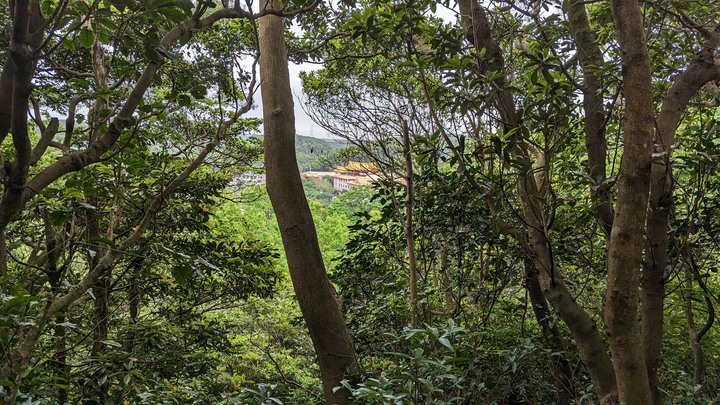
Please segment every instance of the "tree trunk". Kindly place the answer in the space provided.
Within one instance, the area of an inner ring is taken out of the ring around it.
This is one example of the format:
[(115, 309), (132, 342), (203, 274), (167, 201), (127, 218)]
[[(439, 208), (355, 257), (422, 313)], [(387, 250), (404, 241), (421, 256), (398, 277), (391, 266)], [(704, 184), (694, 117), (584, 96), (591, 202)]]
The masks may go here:
[[(105, 352), (108, 333), (108, 326), (109, 276), (109, 270), (91, 284), (93, 302), (92, 345), (89, 357), (90, 361), (97, 363)], [(104, 256), (104, 249), (96, 242), (100, 236), (100, 225), (96, 210), (88, 210), (86, 214), (86, 235), (89, 248), (87, 260), (90, 272), (98, 266), (100, 258)], [(105, 402), (106, 396), (106, 385), (97, 385), (92, 382), (101, 381), (101, 375), (91, 374), (86, 381), (83, 391), (83, 404), (101, 404)], [(100, 206), (97, 196), (90, 196), (85, 198), (88, 204), (96, 207)]]
[(603, 88), (601, 68), (604, 64), (603, 56), (589, 23), (584, 1), (578, 0), (571, 0), (569, 6), (567, 15), (569, 22), (570, 31), (576, 43), (579, 61), (583, 75), (583, 105), (585, 120), (586, 147), (588, 155), (588, 173), (593, 180), (590, 191), (592, 201), (596, 206), (596, 215), (607, 238), (609, 238), (614, 214), (611, 200), (610, 185), (606, 180), (606, 171), (607, 145), (605, 133), (606, 114), (603, 104)]
[(558, 391), (558, 405), (572, 404), (575, 395), (572, 369), (564, 354), (566, 350), (566, 344), (557, 325), (551, 322), (551, 312), (543, 293), (538, 277), (538, 271), (534, 268), (532, 259), (526, 256), (525, 260), (526, 278), (526, 289), (537, 321), (543, 335), (553, 352), (550, 356), (553, 367), (553, 381)]
[[(22, 208), (22, 196), (25, 188), (32, 156), (32, 145), (29, 133), (28, 118), (29, 99), (32, 92), (32, 81), (37, 62), (34, 52), (42, 43), (44, 31), (43, 27), (44, 21), (41, 14), (38, 0), (16, 0), (10, 3), (12, 18), (12, 35), (9, 49), (10, 57), (6, 62), (6, 67), (3, 71), (3, 77), (0, 81), (0, 117), (4, 122), (0, 123), (0, 141), (4, 141), (8, 128), (12, 135), (12, 144), (16, 155), (11, 162), (3, 162), (3, 177), (4, 187), (0, 204), (0, 223), (5, 217), (9, 222)], [(12, 91), (10, 98), (6, 92), (10, 87)], [(6, 227), (2, 226), (0, 230), (4, 231)]]
[[(132, 259), (130, 264), (131, 270), (128, 295), (128, 305), (131, 325), (136, 325), (138, 321), (139, 310), (140, 306), (140, 297), (141, 293), (140, 288), (140, 277), (145, 257), (143, 256), (144, 252), (142, 251)], [(127, 336), (125, 344), (125, 352), (132, 353), (135, 343), (135, 330), (131, 329)]]
[[(577, 303), (565, 284), (554, 260), (552, 250), (545, 230), (546, 226), (545, 219), (536, 214), (544, 212), (537, 190), (534, 177), (530, 176), (518, 179), (518, 189), (528, 236), (528, 252), (533, 258), (533, 266), (537, 271), (543, 294), (553, 307), (558, 315), (568, 327), (578, 348), (581, 357), (588, 370), (596, 392), (601, 401), (605, 402), (607, 398), (611, 398), (616, 394), (617, 388), (612, 362), (607, 353), (605, 343), (601, 336), (594, 319)], [(532, 174), (531, 170), (524, 171)]]
[[(705, 377), (705, 369), (703, 351), (701, 343), (702, 339), (713, 326), (716, 318), (713, 296), (708, 290), (708, 287), (700, 273), (691, 251), (684, 253), (685, 266), (686, 270), (686, 287), (688, 291), (685, 304), (686, 317), (688, 325), (690, 345), (693, 353), (694, 364), (693, 385), (703, 385)], [(692, 308), (692, 284), (695, 280), (702, 291), (707, 308), (708, 316), (702, 328), (698, 331), (695, 325), (694, 314)], [(701, 398), (704, 390), (700, 390), (696, 395)]]
[(457, 300), (452, 290), (453, 288), (449, 274), (450, 270), (448, 266), (448, 256), (446, 248), (444, 246), (440, 253), (440, 258), (441, 284), (444, 295), (445, 304), (447, 313), (452, 316), (459, 311), (459, 292)]
[(665, 271), (668, 245), (669, 220), (673, 205), (673, 196), (674, 180), (670, 163), (675, 142), (675, 135), (683, 114), (691, 98), (708, 82), (720, 79), (720, 67), (714, 63), (712, 51), (706, 49), (697, 54), (686, 70), (678, 76), (663, 100), (662, 107), (657, 119), (654, 150), (662, 158), (653, 162), (651, 170), (651, 188), (647, 224), (647, 249), (643, 268), (642, 313), (642, 335), (645, 358), (654, 403), (663, 403), (659, 380), (658, 370), (663, 332)]
[(695, 322), (692, 304), (693, 273), (690, 267), (686, 265), (685, 274), (685, 286), (686, 290), (685, 297), (685, 303), (684, 307), (688, 329), (688, 338), (693, 357), (694, 372), (693, 375), (693, 385), (701, 385), (704, 379), (704, 368), (703, 351), (700, 342), (699, 336)]
[(403, 141), (403, 153), (405, 162), (406, 174), (405, 178), (406, 182), (406, 196), (405, 219), (404, 225), (407, 247), (410, 288), (410, 304), (412, 325), (417, 326), (419, 316), (418, 299), (417, 264), (415, 250), (413, 218), (414, 194), (414, 175), (412, 159), (409, 129), (406, 121), (402, 119)]
[(652, 399), (644, 353), (638, 326), (638, 292), (644, 244), (644, 222), (646, 215), (649, 194), (653, 131), (655, 125), (650, 66), (641, 10), (637, 0), (612, 0), (612, 7), (620, 45), (625, 106), (624, 147), (618, 178), (618, 193), (616, 209), (608, 252), (608, 274), (605, 315), (605, 324), (611, 347), (620, 401), (629, 405), (652, 403)]
[(8, 255), (6, 238), (4, 230), (0, 230), (0, 279), (6, 279), (8, 272)]
[[(520, 136), (521, 130), (512, 94), (501, 77), (495, 90), (495, 107), (500, 117), (500, 125), (505, 133), (513, 133), (514, 146), (512, 150), (513, 157), (519, 165), (517, 183), (518, 196), (522, 206), (522, 215), (526, 230), (527, 240), (523, 247), (533, 259), (533, 266), (537, 270), (543, 294), (569, 328), (593, 382), (597, 394), (604, 402), (606, 398), (613, 398), (617, 390), (612, 363), (606, 351), (605, 344), (593, 320), (576, 301), (565, 285), (560, 275), (554, 259), (547, 231), (547, 221), (544, 217), (544, 199), (533, 175), (535, 171), (530, 158), (528, 147)], [(482, 56), (479, 67), (482, 72), (487, 71), (504, 72), (504, 60), (499, 46), (493, 37), (485, 11), (476, 0), (460, 0), (459, 5), (465, 37)]]
[[(68, 402), (68, 386), (70, 379), (70, 369), (67, 363), (67, 350), (66, 327), (63, 325), (66, 320), (66, 315), (62, 312), (55, 317), (54, 333), (55, 343), (55, 352), (53, 356), (55, 379), (57, 387), (57, 395), (58, 403), (62, 405)], [(43, 212), (43, 218), (45, 229), (46, 255), (46, 272), (51, 289), (52, 296), (55, 296), (60, 293), (61, 278), (63, 273), (62, 268), (58, 268), (57, 263), (61, 255), (61, 250), (60, 241), (51, 223), (49, 212), (45, 209)]]
[[(325, 270), (311, 213), (303, 190), (295, 154), (294, 136), (295, 132), (293, 103), (289, 80), (287, 52), (285, 44), (283, 17), (268, 15), (260, 19), (259, 31), (260, 63), (264, 125), (265, 163), (268, 191), (278, 223), (295, 292), (318, 358), (326, 401), (330, 404), (350, 404), (349, 391), (345, 389), (334, 390), (345, 379), (355, 379), (359, 373), (352, 339), (345, 323), (337, 296)], [(268, 1), (268, 6), (278, 10), (282, 8), (280, 1)]]

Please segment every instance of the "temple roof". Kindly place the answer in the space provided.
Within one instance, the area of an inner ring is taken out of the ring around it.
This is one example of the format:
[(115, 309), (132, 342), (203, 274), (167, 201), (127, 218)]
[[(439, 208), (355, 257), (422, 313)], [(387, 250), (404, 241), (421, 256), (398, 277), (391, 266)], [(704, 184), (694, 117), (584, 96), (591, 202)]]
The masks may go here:
[(380, 171), (377, 165), (373, 162), (365, 162), (349, 161), (347, 165), (343, 166), (336, 166), (333, 171), (340, 172), (349, 172), (372, 173), (376, 173)]

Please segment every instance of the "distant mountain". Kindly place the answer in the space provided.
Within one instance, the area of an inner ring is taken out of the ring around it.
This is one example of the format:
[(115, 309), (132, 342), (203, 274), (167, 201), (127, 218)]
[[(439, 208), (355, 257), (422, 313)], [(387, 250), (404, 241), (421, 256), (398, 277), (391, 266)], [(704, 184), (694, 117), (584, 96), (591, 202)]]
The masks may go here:
[[(335, 164), (329, 157), (332, 156), (334, 151), (351, 146), (344, 140), (339, 140), (323, 138), (318, 138), (301, 135), (296, 135), (296, 152), (297, 158), (301, 171), (326, 169)], [(253, 134), (252, 137), (263, 139), (263, 134)]]
[[(296, 134), (296, 150), (299, 151), (305, 149), (319, 149), (327, 152), (342, 148), (349, 146), (347, 141), (343, 140), (324, 138), (320, 138)], [(263, 138), (263, 134), (253, 134), (249, 136), (261, 139)]]

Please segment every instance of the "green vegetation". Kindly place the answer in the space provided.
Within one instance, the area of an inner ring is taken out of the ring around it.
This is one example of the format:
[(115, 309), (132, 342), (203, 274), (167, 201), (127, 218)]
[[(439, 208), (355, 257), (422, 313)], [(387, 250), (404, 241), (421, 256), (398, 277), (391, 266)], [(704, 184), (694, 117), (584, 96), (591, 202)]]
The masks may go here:
[[(699, 404), (720, 402), (719, 256), (720, 212), (720, 8), (707, 1), (568, 0), (486, 1), (381, 0), (228, 2), (173, 0), (0, 0), (0, 346), (0, 399), (4, 405), (25, 404), (528, 404)], [(318, 64), (320, 68), (302, 74), (305, 110), (335, 141), (295, 135), (287, 59)], [(329, 176), (300, 176), (300, 171), (327, 171), (351, 161), (372, 162), (373, 184), (337, 193)], [(235, 178), (249, 171), (266, 171), (268, 183), (232, 190)], [(245, 115), (261, 103), (265, 111), (263, 120)]]

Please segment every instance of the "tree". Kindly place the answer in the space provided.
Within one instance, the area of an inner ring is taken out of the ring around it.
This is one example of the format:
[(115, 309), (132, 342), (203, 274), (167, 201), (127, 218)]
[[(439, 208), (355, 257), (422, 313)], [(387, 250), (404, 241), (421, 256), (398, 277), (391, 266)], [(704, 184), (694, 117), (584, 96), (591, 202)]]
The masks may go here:
[[(440, 6), (435, 2), (415, 2), (411, 5), (362, 2), (358, 8), (338, 9), (338, 29), (329, 34), (332, 44), (326, 55), (335, 82), (323, 82), (318, 72), (307, 83), (320, 110), (332, 112), (334, 107), (380, 115), (380, 108), (372, 108), (374, 94), (361, 87), (343, 88), (345, 83), (385, 86), (382, 73), (364, 83), (365, 69), (383, 71), (382, 58), (391, 58), (405, 76), (423, 82), (426, 105), (433, 122), (426, 130), (427, 139), (440, 139), (435, 149), (452, 155), (450, 162), (484, 200), (498, 231), (514, 238), (530, 261), (529, 276), (536, 274), (541, 294), (532, 294), (536, 306), (547, 300), (569, 329), (601, 400), (611, 403), (618, 399), (632, 403), (660, 402), (659, 364), (666, 283), (678, 260), (668, 255), (672, 250), (672, 197), (676, 176), (672, 174), (674, 136), (693, 98), (703, 94), (704, 85), (717, 80), (716, 33), (697, 21), (713, 21), (718, 15), (698, 3), (685, 7), (614, 1), (613, 7), (570, 1), (560, 13), (544, 1), (521, 5), (514, 2), (499, 2), (495, 8), (474, 1), (458, 1), (459, 17), (468, 49), (443, 24), (433, 23), (428, 11)], [(577, 185), (568, 172), (582, 172), (589, 189), (589, 204), (603, 235), (589, 233), (587, 242), (607, 245), (607, 256), (590, 248), (590, 264), (596, 276), (607, 280), (603, 316), (587, 310), (594, 305), (577, 298), (589, 293), (577, 290), (577, 261), (565, 250), (580, 229), (563, 223), (578, 194), (566, 194)], [(373, 120), (340, 121), (335, 127), (349, 135)], [(673, 47), (670, 33), (660, 20), (687, 34), (683, 47)], [(607, 133), (612, 130), (623, 136), (611, 141), (621, 159), (608, 155)], [(600, 51), (600, 45), (623, 62), (619, 67)], [(688, 50), (696, 46), (691, 29), (704, 40), (698, 52)], [(637, 306), (637, 289), (643, 287), (642, 309)], [(353, 46), (338, 46), (351, 37), (358, 42)], [(611, 342), (612, 358), (607, 352), (605, 337)], [(659, 40), (644, 44), (645, 34)], [(353, 97), (336, 97), (342, 91), (353, 93)], [(602, 318), (607, 334), (596, 327)], [(653, 19), (640, 19), (643, 12), (652, 14)], [(667, 70), (660, 60), (673, 60)], [(662, 84), (667, 76), (672, 77), (672, 85)], [(322, 124), (329, 115), (317, 114)], [(614, 47), (614, 38), (619, 38), (620, 48)]]
[[(0, 204), (0, 257), (4, 289), (9, 281), (18, 282), (10, 291), (14, 306), (25, 309), (26, 322), (13, 322), (2, 332), (10, 337), (5, 348), (0, 380), (9, 393), (3, 400), (13, 404), (40, 342), (51, 324), (55, 326), (59, 355), (64, 352), (61, 327), (69, 308), (92, 289), (96, 290), (94, 358), (105, 350), (108, 297), (106, 290), (114, 268), (157, 230), (157, 222), (174, 193), (182, 190), (182, 184), (207, 164), (221, 170), (224, 163), (210, 157), (224, 139), (239, 136), (245, 123), (239, 118), (250, 109), (256, 85), (253, 69), (243, 70), (238, 60), (255, 55), (253, 21), (268, 12), (251, 13), (238, 5), (218, 7), (209, 3), (171, 2), (130, 3), (58, 1), (46, 2), (31, 0), (3, 4), (3, 14), (11, 16), (7, 40), (11, 45), (0, 80), (0, 141), (11, 135), (12, 143), (3, 146), (3, 189)], [(230, 28), (244, 36), (246, 40), (229, 45), (218, 35), (201, 35), (223, 20), (243, 20)], [(235, 139), (225, 149), (239, 154), (235, 164), (247, 157)], [(146, 178), (128, 188), (127, 174), (144, 174)], [(194, 121), (181, 123), (179, 115), (191, 116), (200, 110)], [(174, 155), (148, 152), (154, 149), (168, 148)], [(191, 80), (199, 71), (207, 86)], [(58, 209), (70, 199), (74, 210)], [(168, 124), (178, 131), (165, 138)], [(95, 186), (108, 193), (105, 202)], [(209, 86), (216, 103), (206, 98)], [(69, 231), (85, 228), (85, 235)], [(143, 173), (147, 163), (157, 165)], [(88, 252), (82, 259), (77, 252)], [(58, 392), (62, 400), (68, 393)], [(304, 12), (302, 8), (288, 14)]]
[[(268, 16), (260, 20), (259, 39), (265, 142), (265, 164), (267, 176), (267, 188), (279, 226), (296, 295), (315, 348), (322, 377), (325, 398), (328, 403), (349, 404), (348, 390), (340, 387), (343, 380), (356, 378), (359, 371), (352, 339), (345, 323), (337, 296), (325, 270), (311, 213), (304, 193), (295, 155), (294, 141), (295, 131), (292, 95), (290, 88), (287, 53), (285, 45), (283, 18), (276, 16)], [(280, 1), (271, 1), (268, 5), (270, 10), (283, 10)]]

